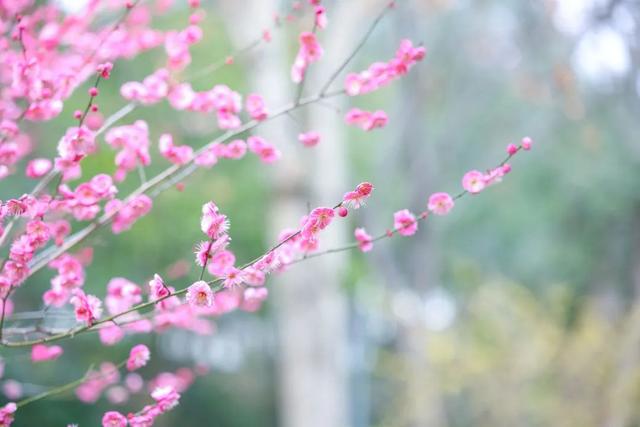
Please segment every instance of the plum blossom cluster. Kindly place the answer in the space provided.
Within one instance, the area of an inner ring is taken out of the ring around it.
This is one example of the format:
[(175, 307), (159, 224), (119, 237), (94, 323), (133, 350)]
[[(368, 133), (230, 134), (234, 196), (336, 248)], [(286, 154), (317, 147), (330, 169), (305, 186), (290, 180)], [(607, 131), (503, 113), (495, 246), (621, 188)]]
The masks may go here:
[(394, 58), (387, 62), (375, 62), (366, 70), (359, 73), (350, 73), (346, 76), (344, 85), (347, 94), (351, 96), (360, 95), (375, 91), (407, 73), (416, 63), (424, 59), (427, 50), (422, 46), (414, 47), (412, 41), (404, 38), (397, 50)]
[(333, 221), (336, 216), (344, 218), (348, 215), (348, 208), (357, 209), (364, 205), (365, 201), (372, 193), (374, 186), (368, 182), (363, 182), (352, 191), (345, 193), (341, 202), (334, 207), (319, 207), (314, 209), (300, 220), (301, 226), (298, 230), (286, 229), (281, 232), (278, 239), (279, 243), (276, 248), (270, 251), (253, 265), (250, 270), (253, 275), (257, 272), (266, 273), (273, 271), (283, 271), (291, 264), (297, 260), (300, 255), (304, 256), (318, 250), (320, 243), (320, 235)]
[(202, 273), (206, 267), (210, 274), (222, 281), (223, 290), (214, 295), (209, 283), (203, 280), (196, 281), (187, 289), (186, 300), (190, 307), (198, 311), (210, 314), (219, 314), (239, 308), (248, 311), (256, 311), (268, 295), (268, 291), (263, 287), (265, 280), (265, 273), (255, 268), (246, 268), (242, 269), (235, 266), (236, 258), (233, 252), (227, 248), (230, 239), (227, 233), (229, 228), (227, 217), (220, 213), (217, 207), (212, 201), (203, 206), (201, 221), (201, 230), (209, 237), (209, 241), (204, 241), (197, 245), (196, 254), (196, 264), (202, 267)]
[[(505, 162), (504, 163), (493, 169), (483, 172), (477, 170), (473, 170), (466, 173), (462, 179), (462, 183), (464, 190), (472, 194), (476, 194), (479, 193), (489, 186), (501, 181), (503, 177), (511, 171), (511, 165)], [(519, 152), (521, 150), (529, 151), (532, 146), (532, 140), (528, 137), (522, 138), (521, 145), (509, 144), (506, 149), (507, 152), (510, 158)]]
[(317, 39), (316, 29), (325, 30), (328, 24), (328, 19), (325, 7), (320, 5), (320, 1), (313, 0), (308, 2), (314, 7), (314, 27), (312, 32), (302, 32), (299, 37), (299, 49), (291, 68), (291, 78), (294, 83), (300, 83), (303, 81), (306, 71), (310, 64), (319, 60), (322, 56), (324, 51)]
[(151, 210), (153, 202), (149, 196), (142, 194), (134, 197), (128, 201), (123, 201), (116, 199), (109, 201), (105, 206), (105, 214), (113, 214), (112, 229), (113, 233), (117, 234), (130, 229), (135, 222), (141, 217), (149, 213)]
[[(119, 58), (132, 58), (143, 52), (165, 44), (169, 67), (178, 68), (189, 63), (188, 46), (200, 40), (202, 36), (197, 13), (192, 16), (190, 24), (185, 30), (163, 32), (149, 28), (152, 11), (159, 14), (168, 12), (167, 3), (154, 8), (134, 2), (95, 2), (80, 10), (76, 16), (70, 17), (52, 5), (35, 6), (33, 1), (3, 2), (3, 71), (0, 75), (3, 87), (9, 88), (0, 97), (0, 130), (3, 143), (0, 158), (0, 176), (11, 174), (17, 162), (32, 150), (31, 138), (20, 130), (20, 122), (24, 119), (32, 121), (42, 121), (54, 119), (62, 112), (64, 102), (85, 80), (93, 75), (96, 60), (106, 61), (98, 69), (100, 78), (108, 78), (111, 72), (111, 62)], [(60, 158), (62, 168), (75, 168), (77, 160), (71, 157), (72, 150)], [(121, 13), (121, 17), (114, 25), (104, 25), (100, 19), (105, 14)], [(72, 131), (68, 142), (74, 138)]]
[[(151, 326), (156, 332), (161, 332), (166, 330), (171, 327), (189, 330), (199, 334), (210, 334), (212, 330), (211, 324), (200, 317), (209, 313), (203, 313), (193, 310), (191, 306), (182, 304), (176, 293), (176, 289), (166, 283), (162, 277), (156, 274), (153, 279), (149, 282), (149, 302), (154, 303), (155, 310)], [(143, 320), (135, 323), (143, 322)]]
[(88, 181), (77, 186), (75, 190), (71, 190), (66, 184), (60, 186), (58, 190), (61, 198), (52, 202), (51, 208), (60, 211), (70, 212), (77, 221), (86, 221), (94, 219), (100, 211), (100, 202), (113, 199), (117, 193), (117, 189), (113, 184), (113, 180), (109, 175), (103, 174), (98, 174)]
[(256, 136), (252, 136), (247, 139), (247, 145), (250, 151), (258, 156), (262, 162), (267, 163), (271, 163), (275, 162), (280, 159), (281, 155), (280, 151), (272, 144), (261, 137)]
[(118, 366), (110, 362), (102, 362), (97, 370), (91, 370), (85, 377), (85, 379), (75, 390), (76, 397), (82, 402), (87, 403), (93, 403), (97, 401), (105, 390), (111, 386), (117, 384), (120, 380), (120, 374)]
[(80, 322), (90, 325), (96, 322), (100, 317), (102, 313), (102, 302), (95, 296), (86, 294), (80, 289), (76, 289), (72, 292), (73, 296), (70, 298), (70, 302), (73, 306), (76, 319)]
[(90, 404), (97, 402), (101, 397), (105, 397), (109, 403), (120, 406), (126, 403), (130, 396), (141, 393), (146, 389), (151, 392), (159, 388), (169, 388), (178, 393), (183, 393), (195, 382), (196, 374), (205, 375), (207, 370), (199, 367), (193, 369), (181, 367), (175, 372), (162, 372), (146, 381), (136, 372), (120, 373), (119, 366), (109, 362), (104, 362), (97, 370), (89, 372), (86, 379), (75, 390), (76, 396), (80, 401)]
[(299, 50), (292, 66), (291, 71), (291, 79), (296, 83), (301, 83), (305, 75), (307, 69), (310, 64), (319, 60), (323, 56), (324, 51), (318, 41), (315, 33), (311, 32), (303, 32), (299, 37)]
[(151, 396), (155, 404), (147, 405), (141, 410), (134, 414), (128, 414), (126, 417), (122, 414), (116, 411), (109, 411), (105, 413), (102, 419), (102, 427), (127, 427), (125, 426), (137, 427), (152, 426), (157, 417), (169, 411), (177, 406), (181, 395), (174, 389), (170, 387), (159, 387), (151, 392)]
[(47, 243), (51, 236), (49, 228), (44, 222), (35, 219), (28, 222), (25, 233), (15, 240), (13, 242), (9, 251), (9, 259), (17, 263), (27, 263), (32, 259), (36, 251)]
[[(309, 0), (313, 14), (313, 30), (300, 33), (298, 51), (291, 68), (291, 79), (298, 84), (299, 94), (291, 109), (271, 110), (260, 93), (242, 94), (217, 81), (201, 91), (182, 77), (192, 60), (192, 47), (203, 39), (202, 21), (204, 16), (199, 0), (187, 1), (193, 12), (181, 28), (161, 31), (151, 28), (152, 16), (168, 12), (171, 0), (91, 2), (74, 15), (58, 9), (54, 2), (0, 1), (0, 51), (4, 60), (0, 72), (0, 181), (22, 169), (25, 177), (38, 181), (32, 192), (0, 203), (0, 247), (7, 243), (6, 257), (0, 261), (0, 345), (29, 347), (32, 363), (52, 362), (66, 355), (63, 346), (49, 343), (93, 330), (103, 345), (112, 347), (128, 336), (179, 328), (205, 335), (215, 331), (212, 319), (234, 310), (258, 311), (270, 293), (265, 285), (269, 273), (285, 271), (291, 264), (319, 254), (323, 233), (333, 224), (364, 205), (373, 192), (373, 185), (365, 181), (346, 193), (336, 205), (316, 207), (301, 219), (297, 227), (281, 231), (277, 244), (250, 263), (239, 264), (231, 247), (229, 218), (212, 201), (203, 205), (200, 226), (205, 238), (195, 246), (195, 261), (201, 276), (189, 285), (170, 283), (188, 274), (169, 270), (164, 279), (159, 273), (136, 282), (114, 274), (101, 294), (85, 285), (93, 253), (86, 239), (96, 231), (110, 228), (113, 235), (126, 231), (152, 210), (155, 195), (186, 177), (197, 167), (210, 168), (221, 159), (242, 159), (249, 153), (269, 165), (283, 157), (278, 146), (257, 135), (244, 136), (259, 124), (312, 102), (300, 100), (308, 67), (321, 59), (324, 53), (318, 32), (328, 26), (327, 11), (320, 0)], [(150, 427), (159, 416), (174, 408), (199, 371), (183, 368), (174, 372), (163, 372), (146, 382), (138, 372), (150, 361), (151, 352), (145, 344), (137, 344), (121, 364), (104, 363), (64, 389), (74, 388), (77, 399), (90, 404), (105, 396), (112, 405), (123, 405), (134, 393), (149, 392), (153, 402), (135, 413), (105, 412), (102, 426)], [(354, 248), (369, 252), (377, 240), (399, 234), (407, 237), (417, 232), (418, 222), (431, 214), (446, 215), (464, 193), (476, 194), (500, 179), (512, 169), (506, 162), (486, 172), (469, 171), (462, 180), (464, 192), (455, 196), (440, 191), (429, 196), (424, 211), (417, 215), (405, 208), (394, 213), (393, 229), (374, 237), (361, 227), (354, 229), (355, 244), (332, 251)], [(51, 286), (41, 295), (46, 311), (51, 307), (72, 314), (78, 324), (61, 333), (38, 324), (22, 336), (3, 327), (5, 319), (13, 314), (13, 294), (33, 274), (48, 266)], [(182, 142), (179, 134), (153, 128), (140, 118), (113, 126), (135, 108), (150, 107), (165, 100), (174, 110), (199, 114), (228, 132), (198, 149)], [(343, 91), (327, 92), (349, 61), (343, 64), (318, 94), (318, 99), (345, 93), (353, 96), (372, 92), (404, 75), (425, 56), (425, 49), (404, 39), (392, 60), (372, 64), (367, 70), (346, 75)], [(128, 105), (108, 118), (102, 117), (100, 81), (110, 78), (120, 58), (133, 58), (145, 51), (158, 49), (164, 60), (150, 75), (131, 77), (118, 91)], [(25, 121), (35, 122), (51, 120), (63, 113), (66, 100), (89, 80), (89, 87), (81, 91), (87, 106), (72, 113), (73, 125), (57, 136), (56, 154), (53, 158), (35, 157), (36, 140), (26, 132)], [(384, 110), (369, 111), (353, 108), (344, 116), (347, 123), (368, 131), (386, 126), (388, 118)], [(85, 160), (102, 149), (104, 143), (114, 161), (110, 169), (86, 178)], [(10, 426), (23, 401), (0, 407), (0, 426)], [(23, 393), (20, 381), (5, 380), (2, 388), (7, 398), (17, 400)], [(320, 143), (320, 132), (311, 130), (298, 134), (298, 141), (308, 148)], [(145, 171), (154, 157), (165, 163), (164, 171), (147, 181)], [(130, 182), (137, 171), (142, 184), (126, 196), (117, 196)], [(507, 147), (509, 158), (521, 150), (530, 150), (532, 142), (526, 137), (520, 144)], [(270, 41), (272, 32), (263, 29), (261, 40)], [(105, 25), (104, 12), (117, 19)], [(293, 10), (303, 10), (303, 4), (295, 1)], [(5, 365), (0, 358), (0, 376)], [(223, 62), (233, 64), (232, 55)]]
[[(64, 102), (78, 86), (94, 73), (96, 57), (109, 61), (125, 56), (132, 57), (161, 43), (162, 33), (147, 28), (145, 22), (150, 10), (142, 8), (137, 17), (129, 16), (121, 26), (90, 25), (107, 9), (120, 8), (114, 1), (106, 6), (95, 3), (85, 9), (74, 19), (67, 19), (64, 14), (52, 6), (34, 8), (32, 1), (4, 2), (2, 6), (2, 38), (3, 64), (0, 81), (5, 89), (0, 97), (0, 137), (2, 141), (0, 152), (0, 179), (14, 172), (16, 164), (33, 150), (33, 146), (30, 137), (20, 129), (21, 121), (46, 121), (57, 117), (62, 111)], [(59, 160), (60, 167), (74, 169), (78, 160), (75, 156), (84, 156), (92, 147), (91, 137), (81, 127), (68, 131)], [(96, 45), (101, 45), (99, 55), (95, 55)], [(74, 36), (82, 33), (82, 38)]]
[(506, 149), (508, 156), (500, 165), (485, 172), (474, 170), (467, 172), (462, 179), (463, 191), (455, 196), (445, 192), (437, 192), (429, 195), (425, 210), (417, 216), (408, 209), (402, 209), (393, 214), (393, 229), (375, 238), (368, 234), (364, 228), (356, 228), (354, 232), (357, 247), (363, 252), (368, 252), (372, 250), (374, 241), (387, 237), (391, 237), (396, 233), (402, 236), (413, 236), (418, 230), (418, 222), (427, 218), (430, 213), (441, 216), (448, 214), (455, 207), (455, 200), (467, 194), (477, 194), (488, 186), (500, 182), (503, 177), (511, 171), (511, 165), (506, 162), (521, 150), (531, 150), (533, 142), (531, 138), (525, 136), (519, 145), (509, 144)]
[(120, 92), (123, 98), (128, 100), (137, 102), (144, 105), (149, 105), (157, 103), (166, 98), (169, 92), (169, 86), (170, 72), (165, 68), (161, 68), (143, 79), (142, 82), (132, 81), (128, 82), (121, 86)]
[(113, 128), (108, 131), (105, 138), (105, 142), (114, 149), (118, 151), (115, 157), (115, 162), (117, 169), (114, 175), (115, 181), (123, 181), (129, 172), (135, 170), (138, 166), (142, 167), (147, 166), (151, 163), (151, 159), (149, 151), (149, 131), (147, 123), (141, 119), (132, 124)]
[(9, 256), (4, 262), (0, 276), (0, 297), (6, 299), (12, 288), (19, 286), (26, 278), (30, 271), (28, 263), (33, 259), (37, 250), (41, 248), (53, 237), (58, 241), (67, 231), (63, 223), (58, 222), (48, 223), (40, 221), (42, 204), (34, 198), (26, 196), (18, 200), (13, 199), (4, 204), (0, 204), (0, 218), (12, 215), (32, 218), (27, 222), (23, 233), (16, 237), (9, 250)]
[(251, 118), (257, 121), (265, 121), (268, 117), (268, 112), (264, 98), (260, 95), (255, 93), (247, 96), (246, 103), (246, 109), (249, 114)]
[(110, 314), (116, 314), (126, 311), (135, 305), (142, 302), (142, 289), (138, 285), (123, 277), (114, 277), (107, 283), (107, 294), (105, 298), (105, 306)]
[[(151, 426), (157, 417), (173, 409), (179, 403), (180, 393), (186, 390), (194, 380), (194, 375), (192, 371), (182, 367), (175, 374), (170, 372), (162, 373), (148, 383), (153, 404), (147, 405), (137, 412), (125, 415), (117, 411), (107, 411), (102, 417), (102, 427), (138, 427)], [(127, 397), (131, 393), (138, 393), (143, 389), (144, 381), (136, 374), (128, 374), (124, 382), (124, 386), (118, 385), (120, 379), (117, 367), (110, 365), (101, 368), (102, 373), (95, 373), (92, 378), (81, 386), (78, 391), (94, 402), (105, 387), (112, 386), (107, 393), (112, 404), (123, 404), (123, 397)], [(146, 363), (149, 352), (144, 345), (134, 346), (127, 362), (128, 367), (132, 362), (136, 366)]]
[(17, 405), (13, 402), (10, 402), (0, 408), (0, 426), (9, 426), (13, 423), (14, 419), (14, 415), (17, 409)]
[(274, 145), (262, 137), (256, 136), (249, 136), (246, 142), (240, 139), (234, 140), (226, 144), (216, 143), (209, 146), (195, 157), (194, 162), (197, 166), (208, 168), (214, 165), (222, 158), (237, 160), (241, 159), (249, 152), (254, 153), (264, 163), (268, 164), (273, 163), (281, 158), (281, 151)]
[(85, 273), (84, 266), (78, 256), (67, 253), (49, 263), (50, 268), (57, 270), (57, 274), (51, 280), (51, 288), (43, 294), (43, 300), (45, 304), (56, 307), (60, 307), (67, 303), (74, 291), (82, 287), (85, 281)]
[(133, 310), (125, 315), (121, 314), (127, 312), (135, 306), (143, 301), (143, 292), (141, 287), (137, 284), (123, 277), (114, 277), (107, 283), (107, 294), (104, 299), (104, 303), (108, 313), (112, 316), (116, 315), (120, 315), (118, 323), (108, 322), (100, 327), (98, 331), (100, 340), (105, 345), (109, 346), (114, 345), (121, 341), (127, 333), (131, 334), (138, 333), (147, 333), (153, 330), (153, 325), (151, 321), (140, 316), (137, 311)]
[(69, 128), (58, 144), (58, 156), (55, 160), (55, 166), (57, 170), (61, 172), (65, 181), (81, 177), (81, 170), (80, 163), (86, 156), (91, 154), (96, 151), (95, 133), (86, 126), (82, 126)]
[(187, 164), (193, 157), (193, 148), (187, 145), (174, 145), (173, 138), (170, 134), (164, 134), (160, 136), (159, 143), (159, 150), (162, 156), (174, 164), (181, 165)]
[[(370, 196), (374, 188), (372, 183), (367, 182), (363, 182), (356, 187), (355, 190), (345, 193), (343, 197), (342, 204), (355, 209), (362, 207)], [(340, 216), (346, 216), (345, 214)]]
[(352, 125), (359, 127), (363, 130), (368, 131), (386, 126), (388, 120), (388, 116), (384, 111), (380, 110), (373, 112), (365, 111), (357, 108), (353, 108), (346, 113), (345, 118), (346, 123)]
[[(187, 289), (186, 300), (190, 306), (203, 312), (225, 312), (238, 308), (248, 311), (256, 311), (268, 295), (268, 290), (264, 287), (266, 274), (274, 270), (281, 271), (296, 258), (296, 254), (312, 252), (318, 249), (320, 232), (328, 227), (336, 216), (347, 217), (348, 208), (357, 209), (361, 207), (373, 191), (373, 184), (365, 182), (360, 184), (352, 191), (345, 193), (342, 201), (335, 207), (318, 207), (301, 219), (301, 228), (297, 230), (284, 230), (279, 237), (280, 244), (256, 262), (242, 268), (235, 267), (236, 256), (227, 247), (229, 240), (228, 233), (228, 221), (213, 202), (206, 203), (202, 208), (201, 229), (211, 239), (197, 244), (196, 255), (196, 263), (203, 268), (207, 268), (210, 274), (222, 281), (222, 288), (215, 293), (209, 283), (203, 280), (196, 281)], [(173, 289), (164, 293), (165, 297), (173, 294)]]
[[(168, 63), (168, 67), (173, 70), (180, 70), (185, 68), (191, 61), (191, 56), (189, 50), (190, 46), (195, 44), (201, 40), (203, 36), (202, 29), (197, 25), (193, 25), (193, 24), (181, 31), (171, 31), (166, 34), (165, 39), (165, 50), (167, 54)], [(192, 17), (192, 23), (197, 21), (198, 17), (196, 15)]]
[[(177, 83), (172, 81), (168, 69), (161, 68), (140, 82), (129, 82), (122, 86), (121, 94), (125, 99), (147, 105), (154, 104), (166, 99), (173, 108), (179, 111), (187, 111), (208, 114), (215, 113), (220, 129), (236, 129), (242, 124), (239, 115), (242, 110), (242, 95), (223, 84), (215, 85), (212, 89), (198, 92), (194, 90), (190, 83)], [(252, 118), (259, 120), (266, 120), (266, 112), (263, 99), (257, 95), (247, 100), (248, 111)]]

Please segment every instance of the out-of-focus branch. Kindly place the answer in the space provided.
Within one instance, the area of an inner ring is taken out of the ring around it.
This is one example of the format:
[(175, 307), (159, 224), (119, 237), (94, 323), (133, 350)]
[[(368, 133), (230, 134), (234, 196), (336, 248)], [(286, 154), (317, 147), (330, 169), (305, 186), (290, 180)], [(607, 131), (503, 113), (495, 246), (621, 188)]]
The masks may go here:
[(326, 93), (329, 89), (331, 85), (340, 74), (365, 44), (368, 39), (378, 24), (383, 18), (390, 9), (393, 8), (394, 4), (395, 3), (391, 2), (387, 4), (377, 17), (372, 23), (363, 37), (360, 42), (352, 52), (334, 72), (323, 86), (319, 93), (322, 95)]
[[(20, 401), (16, 403), (17, 408), (21, 408), (27, 405), (46, 398), (66, 392), (75, 388), (82, 384), (89, 379), (92, 372), (93, 366), (90, 366), (84, 376), (79, 379), (58, 387), (46, 391)], [(106, 377), (115, 373), (126, 364), (127, 360), (126, 359), (107, 372), (102, 372), (92, 377), (97, 379)]]

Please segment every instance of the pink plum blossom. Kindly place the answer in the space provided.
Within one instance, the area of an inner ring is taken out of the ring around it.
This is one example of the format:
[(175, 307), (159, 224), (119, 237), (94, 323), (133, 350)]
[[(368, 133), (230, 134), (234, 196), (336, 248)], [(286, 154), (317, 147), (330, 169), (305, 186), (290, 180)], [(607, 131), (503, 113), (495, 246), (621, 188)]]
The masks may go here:
[(193, 148), (187, 145), (178, 146), (174, 145), (172, 136), (169, 134), (161, 134), (159, 141), (159, 148), (161, 155), (174, 164), (179, 165), (183, 165), (189, 162), (193, 157)]
[(75, 289), (71, 298), (70, 301), (74, 308), (76, 319), (80, 322), (86, 323), (87, 325), (91, 325), (99, 318), (102, 313), (102, 302), (96, 297), (92, 295), (86, 295), (81, 289)]
[(220, 213), (218, 208), (212, 201), (202, 206), (201, 229), (210, 239), (217, 239), (227, 232), (229, 228), (229, 222), (226, 216)]
[(126, 364), (127, 370), (134, 371), (146, 365), (150, 358), (150, 352), (147, 346), (142, 344), (138, 344), (131, 349), (129, 357)]
[(147, 166), (151, 163), (151, 159), (149, 151), (149, 131), (147, 123), (141, 120), (138, 120), (130, 125), (115, 127), (109, 130), (104, 138), (107, 144), (118, 151), (115, 158), (117, 169), (115, 175), (116, 181), (121, 181), (125, 179), (127, 174), (135, 169), (139, 166)]
[(357, 209), (364, 205), (364, 203), (370, 195), (373, 190), (373, 186), (370, 182), (365, 182), (358, 185), (355, 190), (344, 194), (343, 199), (343, 203), (352, 208)]
[(109, 411), (104, 414), (102, 421), (102, 427), (127, 427), (127, 418), (119, 412), (115, 411)]
[(52, 169), (53, 165), (52, 161), (46, 158), (38, 158), (36, 159), (30, 160), (26, 167), (25, 173), (27, 177), (35, 179), (43, 177), (45, 175)]
[(373, 246), (372, 237), (366, 232), (364, 228), (355, 228), (354, 235), (358, 243), (358, 246), (362, 252), (368, 252), (372, 250)]
[(0, 427), (10, 427), (14, 420), (14, 415), (17, 409), (17, 405), (13, 402), (9, 402), (0, 408)]
[(241, 305), (241, 309), (245, 311), (251, 312), (255, 312), (259, 309), (262, 303), (268, 296), (268, 289), (264, 287), (249, 287), (244, 290), (243, 295), (243, 299)]
[(407, 73), (410, 68), (425, 57), (426, 51), (424, 47), (414, 47), (409, 39), (402, 40), (394, 58), (385, 63), (381, 62), (377, 62), (373, 64), (366, 70), (359, 73), (351, 73), (346, 76), (345, 81), (345, 89), (347, 94), (351, 96), (359, 95), (371, 92), (389, 84), (389, 83)]
[(386, 126), (388, 118), (385, 112), (381, 110), (370, 112), (354, 108), (345, 114), (345, 120), (348, 124), (355, 125), (366, 131), (368, 131)]
[(428, 203), (428, 210), (438, 215), (444, 215), (448, 214), (450, 210), (454, 207), (454, 201), (452, 197), (447, 193), (441, 192), (432, 194), (429, 198)]
[(62, 347), (55, 345), (47, 347), (46, 345), (41, 344), (37, 344), (32, 347), (31, 356), (31, 360), (34, 362), (42, 362), (56, 359), (62, 355), (63, 351)]
[(226, 276), (223, 282), (224, 288), (232, 288), (236, 287), (240, 285), (244, 282), (243, 271), (234, 267), (229, 267), (226, 272)]
[(251, 118), (257, 121), (262, 121), (267, 119), (268, 113), (266, 108), (264, 99), (260, 95), (256, 94), (251, 94), (247, 96), (246, 103), (246, 109), (249, 114)]
[(317, 145), (320, 141), (320, 135), (318, 132), (314, 131), (310, 131), (305, 133), (300, 133), (298, 136), (298, 140), (306, 147), (312, 147)]
[(394, 227), (400, 235), (405, 236), (410, 236), (416, 233), (418, 226), (417, 221), (414, 215), (408, 210), (404, 208), (404, 210), (397, 211), (394, 215)]
[(318, 61), (323, 54), (323, 50), (318, 42), (315, 34), (311, 32), (302, 32), (299, 37), (300, 48), (291, 69), (291, 77), (294, 83), (299, 83), (303, 80), (307, 67), (313, 62)]
[(281, 156), (280, 151), (274, 146), (263, 138), (256, 136), (252, 136), (247, 139), (247, 145), (250, 151), (258, 155), (264, 163), (272, 163), (278, 160)]
[(180, 396), (174, 388), (167, 386), (169, 387), (159, 387), (154, 390), (151, 394), (152, 398), (156, 401), (158, 406), (163, 413), (173, 408), (178, 404)]
[(482, 191), (486, 187), (484, 174), (481, 171), (473, 170), (468, 172), (463, 176), (462, 183), (463, 188), (467, 191), (472, 194), (476, 194)]
[(214, 297), (213, 292), (208, 284), (204, 281), (200, 280), (192, 284), (187, 290), (186, 299), (189, 304), (194, 307), (209, 307), (213, 305)]

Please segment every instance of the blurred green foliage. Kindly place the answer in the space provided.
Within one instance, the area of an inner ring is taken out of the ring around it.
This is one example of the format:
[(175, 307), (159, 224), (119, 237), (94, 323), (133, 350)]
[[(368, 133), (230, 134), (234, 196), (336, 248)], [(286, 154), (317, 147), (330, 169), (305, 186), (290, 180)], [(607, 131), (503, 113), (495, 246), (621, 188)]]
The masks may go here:
[(381, 354), (378, 374), (392, 389), (390, 400), (383, 405), (381, 426), (411, 426), (420, 420), (433, 426), (568, 426), (637, 425), (640, 421), (640, 413), (636, 403), (640, 393), (640, 307), (636, 303), (627, 313), (612, 317), (603, 313), (601, 302), (591, 299), (581, 306), (574, 326), (568, 330), (565, 323), (571, 292), (565, 284), (551, 287), (541, 296), (516, 283), (498, 280), (486, 282), (467, 295), (458, 318), (451, 327), (443, 331), (433, 331), (419, 324), (408, 325), (403, 344), (409, 348), (402, 352), (391, 351)]

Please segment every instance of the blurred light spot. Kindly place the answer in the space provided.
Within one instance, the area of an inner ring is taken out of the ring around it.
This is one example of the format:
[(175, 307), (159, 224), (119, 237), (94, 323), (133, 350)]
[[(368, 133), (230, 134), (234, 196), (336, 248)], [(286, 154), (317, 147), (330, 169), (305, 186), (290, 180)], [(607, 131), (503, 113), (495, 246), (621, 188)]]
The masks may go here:
[(622, 36), (615, 30), (610, 27), (603, 26), (594, 30), (588, 31), (580, 40), (574, 53), (573, 59), (573, 63), (577, 73), (582, 77), (595, 83), (605, 83), (613, 78), (625, 75), (630, 69), (631, 62), (626, 43)]
[(243, 363), (245, 357), (244, 352), (237, 340), (231, 339), (226, 339), (219, 336), (217, 338), (209, 342), (207, 355), (208, 361), (211, 366), (225, 372), (235, 372), (239, 370)]
[(612, 25), (617, 29), (623, 34), (632, 37), (635, 33), (636, 24), (632, 13), (629, 8), (624, 5), (618, 5), (614, 10), (612, 16)]
[(83, 10), (86, 5), (88, 4), (88, 0), (53, 0), (53, 4), (59, 8), (67, 13), (72, 14), (77, 13)]
[(553, 18), (556, 27), (561, 31), (572, 34), (576, 34), (584, 30), (588, 26), (589, 16), (594, 7), (597, 2), (593, 0), (556, 0), (556, 7)]
[(394, 315), (404, 322), (411, 323), (419, 320), (422, 309), (421, 308), (421, 301), (419, 296), (413, 292), (405, 289), (397, 292), (393, 297), (392, 302), (392, 310)]
[(452, 297), (442, 289), (438, 289), (431, 292), (426, 296), (424, 304), (424, 323), (427, 328), (436, 331), (442, 331), (449, 327), (455, 319), (457, 310), (455, 303)]

